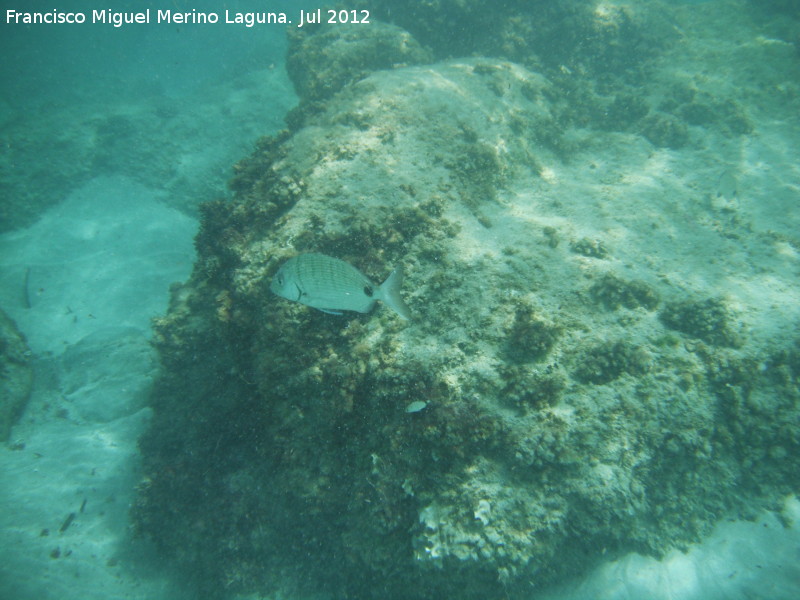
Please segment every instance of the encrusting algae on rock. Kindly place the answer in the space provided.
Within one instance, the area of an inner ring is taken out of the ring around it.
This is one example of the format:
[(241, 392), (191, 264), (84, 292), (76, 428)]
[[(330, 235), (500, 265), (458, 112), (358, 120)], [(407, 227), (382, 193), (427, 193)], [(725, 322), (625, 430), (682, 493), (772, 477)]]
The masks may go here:
[[(632, 550), (654, 554), (698, 539), (727, 511), (791, 492), (800, 451), (795, 430), (800, 363), (796, 346), (759, 357), (775, 369), (750, 370), (756, 352), (745, 341), (733, 348), (710, 334), (689, 345), (669, 316), (690, 309), (685, 295), (644, 268), (630, 277), (620, 265), (620, 244), (594, 244), (605, 252), (579, 252), (553, 239), (593, 240), (630, 222), (614, 220), (625, 211), (596, 204), (589, 189), (568, 188), (586, 157), (564, 162), (555, 84), (518, 64), (480, 57), (378, 71), (348, 83), (323, 105), (307, 108), (295, 129), (263, 142), (237, 169), (234, 201), (206, 205), (193, 278), (175, 289), (169, 313), (156, 324), (156, 339), (165, 370), (155, 386), (153, 427), (141, 440), (146, 475), (134, 513), (138, 528), (193, 573), (202, 573), (201, 592), (209, 594), (325, 591), (347, 598), (529, 598), (531, 590)], [(372, 284), (402, 263), (406, 280), (402, 293), (414, 320), (407, 322), (386, 310), (361, 315), (388, 295)], [(313, 281), (292, 271), (303, 257), (323, 255), (341, 276)], [(653, 235), (629, 241), (645, 256)], [(334, 318), (302, 305), (346, 313)]]

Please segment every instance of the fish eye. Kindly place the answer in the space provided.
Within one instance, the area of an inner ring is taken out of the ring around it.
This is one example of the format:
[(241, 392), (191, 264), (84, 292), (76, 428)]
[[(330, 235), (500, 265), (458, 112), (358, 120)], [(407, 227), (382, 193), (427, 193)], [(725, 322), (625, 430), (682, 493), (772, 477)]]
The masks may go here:
[(374, 292), (371, 286), (365, 286), (363, 290), (364, 294), (369, 297), (372, 297)]

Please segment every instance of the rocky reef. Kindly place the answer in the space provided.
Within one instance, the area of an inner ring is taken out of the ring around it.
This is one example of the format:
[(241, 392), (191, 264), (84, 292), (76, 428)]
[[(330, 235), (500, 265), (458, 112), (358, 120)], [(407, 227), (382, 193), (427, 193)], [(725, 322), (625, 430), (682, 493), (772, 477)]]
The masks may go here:
[[(345, 598), (526, 598), (536, 588), (633, 549), (654, 555), (696, 540), (730, 510), (744, 514), (798, 488), (800, 349), (791, 343), (769, 353), (754, 343), (725, 298), (701, 298), (646, 270), (627, 276), (614, 238), (569, 220), (574, 211), (601, 217), (604, 210), (587, 197), (565, 197), (556, 171), (565, 171), (566, 123), (558, 84), (516, 61), (475, 57), (417, 65), (382, 63), (377, 70), (341, 69), (342, 88), (329, 94), (307, 76), (314, 67), (294, 65), (310, 101), (325, 98), (280, 136), (265, 139), (235, 168), (233, 201), (205, 204), (193, 277), (173, 290), (170, 311), (154, 327), (164, 369), (153, 394), (154, 422), (141, 441), (146, 473), (134, 511), (137, 529), (197, 576), (204, 598), (236, 592), (327, 592)], [(399, 264), (406, 274), (403, 294), (415, 318), (407, 323), (383, 307), (368, 315), (332, 316), (270, 294), (269, 281), (285, 258), (311, 250), (345, 259), (377, 283)], [(406, 412), (412, 402), (425, 402), (424, 410)]]
[(24, 338), (14, 323), (2, 309), (0, 309), (0, 441), (5, 442), (9, 440), (11, 428), (17, 420), (28, 402), (32, 387), (31, 353)]

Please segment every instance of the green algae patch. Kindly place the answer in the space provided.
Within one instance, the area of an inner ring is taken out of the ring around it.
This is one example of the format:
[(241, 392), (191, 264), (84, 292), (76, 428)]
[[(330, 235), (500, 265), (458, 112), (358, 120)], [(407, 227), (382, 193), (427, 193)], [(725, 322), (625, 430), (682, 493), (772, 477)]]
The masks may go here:
[(610, 343), (600, 343), (591, 347), (580, 357), (579, 364), (575, 372), (575, 377), (584, 383), (603, 384), (608, 383), (618, 378), (625, 373), (632, 375), (641, 375), (647, 371), (650, 360), (648, 353), (643, 349), (621, 341)]
[(715, 298), (703, 300), (685, 300), (667, 303), (658, 316), (667, 327), (715, 345), (735, 347), (742, 345), (742, 337), (735, 327), (731, 313), (723, 301)]
[(521, 305), (515, 312), (512, 324), (508, 329), (506, 344), (508, 358), (512, 362), (524, 362), (542, 360), (554, 346), (562, 332), (562, 328), (557, 325), (537, 316), (529, 306)]
[(613, 310), (623, 307), (630, 309), (642, 307), (648, 310), (653, 310), (659, 305), (659, 296), (652, 287), (641, 281), (626, 281), (612, 274), (606, 274), (591, 286), (589, 291), (593, 298), (607, 308)]

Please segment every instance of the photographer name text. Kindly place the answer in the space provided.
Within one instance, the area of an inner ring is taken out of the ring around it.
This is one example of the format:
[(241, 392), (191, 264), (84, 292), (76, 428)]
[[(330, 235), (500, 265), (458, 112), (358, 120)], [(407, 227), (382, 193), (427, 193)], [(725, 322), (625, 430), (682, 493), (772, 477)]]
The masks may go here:
[(301, 27), (311, 24), (369, 24), (369, 10), (300, 10), (298, 16), (292, 19), (285, 12), (241, 12), (226, 10), (222, 13), (197, 11), (195, 8), (188, 12), (170, 10), (152, 9), (136, 12), (121, 12), (108, 9), (83, 12), (65, 12), (55, 9), (45, 12), (28, 12), (9, 9), (5, 11), (6, 24), (34, 25), (43, 24), (107, 24), (117, 28), (129, 25), (156, 23), (201, 25), (222, 23), (253, 27), (259, 25), (294, 25)]

